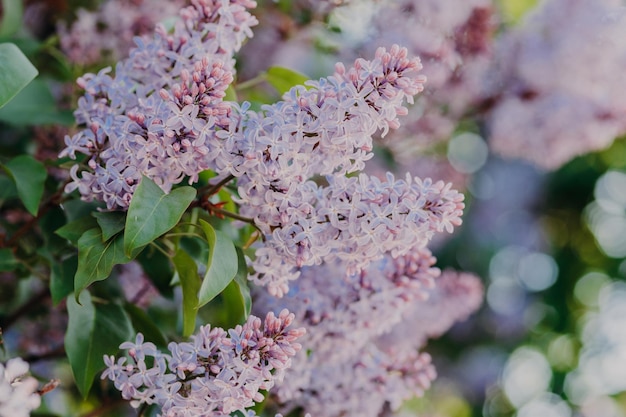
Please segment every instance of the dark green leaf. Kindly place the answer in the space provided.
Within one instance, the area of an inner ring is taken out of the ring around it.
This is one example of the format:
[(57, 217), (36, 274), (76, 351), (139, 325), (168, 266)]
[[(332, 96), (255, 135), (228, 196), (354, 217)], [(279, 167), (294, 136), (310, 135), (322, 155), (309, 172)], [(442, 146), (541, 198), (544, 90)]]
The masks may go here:
[(126, 218), (126, 213), (117, 211), (119, 212), (95, 212), (91, 214), (95, 217), (102, 231), (102, 236), (104, 241), (108, 240), (113, 236), (124, 229)]
[(70, 241), (75, 245), (77, 245), (78, 241), (83, 234), (88, 230), (98, 227), (97, 220), (90, 216), (86, 216), (68, 223), (55, 231), (56, 234)]
[(144, 335), (146, 340), (155, 343), (158, 347), (167, 348), (167, 342), (163, 334), (154, 321), (150, 318), (146, 312), (133, 304), (125, 303), (124, 308), (130, 319), (135, 332), (140, 332)]
[(202, 282), (199, 294), (199, 302), (198, 307), (203, 306), (220, 293), (234, 278), (238, 270), (238, 257), (233, 242), (222, 232), (213, 228), (210, 224), (203, 220), (199, 220), (199, 223), (206, 235), (209, 246), (209, 256), (207, 264), (207, 271)]
[[(2, 0), (2, 19), (0, 22), (0, 38), (5, 38), (11, 36), (20, 29), (22, 23), (23, 11), (23, 2), (19, 0)], [(0, 73), (2, 73), (1, 69)]]
[(50, 290), (54, 305), (56, 305), (67, 296), (74, 291), (74, 278), (77, 270), (78, 260), (77, 256), (73, 256), (60, 262), (51, 263)]
[(110, 275), (114, 265), (127, 263), (133, 259), (125, 255), (123, 248), (123, 235), (120, 235), (106, 242), (102, 242), (102, 232), (97, 228), (93, 228), (84, 233), (78, 241), (78, 265), (76, 275), (74, 279), (74, 285), (77, 296), (86, 288), (94, 282), (106, 279)]
[(239, 289), (244, 309), (244, 315), (246, 318), (250, 315), (252, 303), (248, 281), (247, 277), (248, 275), (248, 269), (244, 254), (240, 247), (236, 247), (236, 250), (238, 258), (238, 268), (237, 273), (235, 277), (235, 281)]
[(5, 170), (13, 180), (16, 186), (18, 194), (24, 205), (31, 214), (36, 215), (38, 208), (44, 189), (44, 185), (47, 175), (46, 169), (42, 163), (27, 155), (21, 155), (5, 163), (4, 168)]
[(68, 297), (67, 304), (69, 319), (67, 331), (65, 337), (65, 348), (79, 392), (86, 398), (92, 385), (95, 375), (104, 367), (103, 356), (116, 354), (119, 350), (120, 343), (129, 340), (133, 334), (130, 322), (124, 311), (118, 304), (94, 304), (88, 291), (83, 291), (78, 299), (79, 303), (72, 297)]
[(173, 298), (173, 289), (171, 285), (171, 280), (174, 273), (168, 258), (156, 249), (149, 247), (138, 255), (137, 260), (141, 265), (144, 271), (151, 281), (163, 296), (169, 298)]
[[(37, 76), (38, 72), (18, 47), (11, 43), (4, 43), (0, 45), (0, 73), (2, 76), (0, 79), (0, 109), (12, 99)], [(22, 2), (13, 1), (17, 4)], [(3, 28), (0, 28), (1, 33)]]
[(0, 175), (0, 206), (6, 201), (18, 197), (17, 190), (14, 182), (9, 177), (4, 175)]
[(13, 255), (12, 250), (8, 248), (0, 249), (0, 272), (5, 271), (9, 271), (13, 270), (18, 266), (18, 262)]
[(201, 284), (197, 269), (196, 263), (188, 254), (181, 250), (176, 253), (173, 259), (174, 264), (180, 280), (183, 296), (183, 336), (188, 337), (194, 332), (197, 313), (198, 299), (198, 292)]
[(185, 211), (196, 196), (196, 190), (191, 187), (183, 187), (173, 190), (170, 194), (166, 194), (149, 178), (143, 177), (134, 194), (129, 207), (125, 228), (124, 249), (125, 253), (130, 254), (135, 250), (148, 244), (175, 226), (179, 221)]
[(52, 124), (69, 126), (74, 124), (74, 118), (71, 110), (60, 110), (52, 94), (48, 85), (44, 80), (37, 78), (25, 87), (5, 106), (0, 109), (0, 121), (16, 126), (39, 125), (45, 125)]
[(298, 85), (302, 85), (311, 78), (293, 70), (278, 66), (274, 66), (267, 69), (266, 78), (269, 84), (271, 84), (281, 95), (288, 91), (293, 87)]

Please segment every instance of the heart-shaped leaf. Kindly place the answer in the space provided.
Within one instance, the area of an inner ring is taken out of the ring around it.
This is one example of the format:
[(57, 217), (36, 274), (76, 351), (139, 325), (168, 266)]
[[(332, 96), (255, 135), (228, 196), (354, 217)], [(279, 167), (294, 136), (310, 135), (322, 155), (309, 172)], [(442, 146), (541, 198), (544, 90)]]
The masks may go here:
[(46, 169), (42, 163), (27, 155), (21, 155), (11, 160), (4, 165), (5, 170), (13, 180), (17, 189), (18, 195), (29, 212), (34, 215), (37, 215), (38, 208), (44, 189), (44, 185), (47, 175)]
[(104, 367), (103, 356), (115, 354), (119, 351), (119, 345), (132, 337), (133, 331), (129, 320), (123, 309), (118, 305), (110, 303), (106, 304), (94, 303), (88, 291), (83, 291), (77, 301), (72, 297), (68, 297), (67, 304), (69, 319), (65, 340), (65, 347), (75, 380), (78, 388), (83, 397), (87, 397), (95, 376)]
[(90, 216), (86, 216), (70, 222), (61, 227), (55, 231), (56, 234), (70, 241), (75, 245), (77, 245), (79, 239), (88, 229), (98, 228), (97, 220)]
[(179, 221), (185, 211), (196, 196), (196, 190), (191, 187), (181, 187), (174, 190), (169, 194), (165, 194), (153, 181), (144, 176), (133, 195), (126, 219), (124, 238), (124, 250), (127, 255), (148, 244), (174, 227)]
[(206, 235), (209, 246), (209, 257), (207, 263), (207, 270), (201, 285), (199, 295), (199, 302), (198, 307), (203, 306), (224, 290), (229, 283), (234, 279), (239, 267), (237, 254), (233, 242), (222, 232), (213, 228), (210, 224), (203, 220), (198, 221)]

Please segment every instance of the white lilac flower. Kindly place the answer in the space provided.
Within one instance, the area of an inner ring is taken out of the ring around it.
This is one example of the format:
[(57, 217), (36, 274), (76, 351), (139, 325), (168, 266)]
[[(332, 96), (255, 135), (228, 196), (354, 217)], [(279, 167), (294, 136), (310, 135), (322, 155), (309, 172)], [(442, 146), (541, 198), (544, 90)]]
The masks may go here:
[(277, 381), (281, 381), (286, 369), (290, 367), (292, 358), (302, 347), (295, 341), (305, 334), (304, 328), (286, 329), (293, 323), (294, 315), (284, 308), (278, 316), (268, 312), (264, 321), (251, 315), (245, 323), (227, 331), (203, 325), (189, 342), (173, 343), (168, 344), (169, 353), (161, 353), (154, 344), (145, 342), (141, 333), (137, 335), (135, 342), (125, 342), (119, 347), (128, 351), (128, 356), (116, 360), (114, 356), (104, 356), (107, 368), (101, 376), (112, 380), (124, 399), (131, 400), (132, 407), (138, 407), (142, 404), (157, 404), (160, 408), (161, 416), (176, 417), (192, 414), (208, 417), (226, 416), (237, 410), (246, 413), (245, 409), (264, 399), (262, 392), (271, 389)]
[(86, 169), (80, 171), (77, 165), (71, 171), (72, 182), (66, 187), (66, 193), (78, 188), (84, 200), (103, 200), (109, 209), (127, 208), (135, 188), (143, 174), (152, 179), (166, 192), (186, 177), (193, 183), (201, 171), (210, 168), (209, 161), (205, 156), (210, 153), (211, 140), (217, 128), (228, 124), (229, 105), (222, 101), (226, 89), (233, 79), (234, 65), (233, 55), (251, 33), (250, 28), (258, 22), (245, 8), (255, 7), (256, 3), (249, 0), (194, 0), (191, 6), (182, 9), (172, 34), (158, 24), (152, 37), (135, 38), (137, 46), (131, 50), (129, 58), (117, 64), (114, 77), (109, 76), (110, 67), (95, 74), (86, 74), (77, 81), (86, 93), (79, 100), (75, 116), (77, 123), (84, 128), (72, 137), (66, 136), (66, 147), (60, 155), (76, 158), (76, 153), (86, 154)]
[(35, 378), (28, 376), (29, 366), (27, 362), (20, 358), (12, 358), (5, 364), (0, 363), (0, 417), (28, 417), (31, 411), (36, 409), (40, 406), (41, 398), (37, 392), (38, 388), (38, 382)]

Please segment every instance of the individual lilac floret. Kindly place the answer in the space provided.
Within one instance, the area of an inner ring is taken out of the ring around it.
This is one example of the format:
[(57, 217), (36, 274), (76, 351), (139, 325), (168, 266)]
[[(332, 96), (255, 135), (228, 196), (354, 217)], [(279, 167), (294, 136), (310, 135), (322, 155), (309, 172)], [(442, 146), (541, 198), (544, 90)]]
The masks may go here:
[(117, 65), (114, 78), (108, 75), (110, 68), (80, 78), (77, 83), (87, 92), (79, 101), (75, 116), (77, 123), (84, 128), (72, 137), (65, 137), (66, 147), (60, 155), (76, 158), (76, 153), (86, 154), (86, 169), (75, 165), (70, 172), (73, 181), (66, 188), (66, 193), (78, 189), (85, 201), (100, 200), (105, 202), (108, 209), (127, 208), (135, 188), (143, 175), (153, 179), (165, 192), (188, 176), (190, 182), (196, 181), (198, 173), (210, 167), (207, 157), (215, 131), (228, 125), (229, 106), (222, 101), (226, 90), (233, 79), (234, 65), (233, 55), (251, 33), (250, 27), (258, 22), (245, 8), (255, 7), (255, 2), (248, 0), (193, 0), (192, 5), (181, 10), (180, 17), (172, 34), (159, 24), (152, 38), (136, 38), (137, 46), (130, 52), (130, 57)]
[(41, 398), (37, 392), (38, 388), (38, 382), (35, 378), (28, 376), (29, 366), (27, 362), (20, 358), (12, 358), (5, 364), (0, 363), (0, 417), (28, 417), (31, 411), (36, 409), (40, 406)]
[(281, 381), (286, 369), (290, 367), (292, 357), (301, 349), (301, 345), (295, 341), (305, 334), (304, 328), (287, 329), (294, 320), (294, 315), (284, 308), (278, 316), (268, 313), (263, 323), (258, 317), (251, 316), (243, 326), (239, 325), (227, 331), (203, 325), (196, 335), (192, 336), (190, 342), (172, 343), (168, 345), (169, 354), (162, 353), (151, 343), (144, 343), (142, 333), (138, 334), (135, 343), (125, 342), (119, 348), (127, 350), (130, 360), (124, 357), (117, 360), (112, 356), (103, 357), (108, 369), (101, 376), (112, 380), (124, 399), (131, 400), (131, 405), (136, 408), (143, 404), (157, 404), (161, 409), (161, 417), (178, 417), (191, 415), (209, 417), (226, 416), (238, 410), (247, 415), (245, 409), (264, 399), (260, 391), (266, 391), (272, 388), (277, 381)]

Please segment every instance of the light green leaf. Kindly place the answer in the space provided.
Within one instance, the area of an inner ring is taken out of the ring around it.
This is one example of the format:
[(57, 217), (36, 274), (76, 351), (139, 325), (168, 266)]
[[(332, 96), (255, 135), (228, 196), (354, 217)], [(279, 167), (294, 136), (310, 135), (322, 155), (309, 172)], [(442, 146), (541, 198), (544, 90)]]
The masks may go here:
[(187, 253), (179, 249), (173, 258), (173, 262), (180, 280), (183, 296), (183, 336), (188, 337), (194, 332), (198, 306), (198, 292), (201, 285), (196, 263)]
[(125, 255), (123, 248), (123, 235), (120, 235), (106, 242), (103, 242), (102, 233), (98, 228), (93, 228), (84, 233), (78, 241), (78, 265), (74, 281), (77, 298), (81, 291), (94, 282), (104, 280), (110, 275), (112, 270), (115, 265), (128, 263), (133, 259)]
[(40, 201), (43, 195), (45, 181), (47, 177), (46, 169), (42, 163), (27, 155), (21, 155), (4, 164), (4, 169), (14, 182), (16, 186), (18, 194), (24, 205), (31, 214), (36, 215)]
[(13, 98), (38, 75), (38, 71), (30, 62), (17, 46), (11, 43), (4, 43), (0, 45), (0, 73), (2, 76), (0, 79), (0, 108), (6, 104)]
[(238, 258), (238, 268), (237, 273), (235, 277), (235, 281), (239, 289), (240, 294), (243, 305), (244, 315), (247, 318), (250, 314), (252, 305), (252, 301), (250, 293), (250, 289), (248, 285), (248, 269), (244, 254), (241, 248), (237, 247), (236, 246), (236, 250)]
[(86, 398), (93, 383), (95, 375), (104, 368), (103, 355), (115, 355), (119, 350), (119, 345), (132, 337), (133, 333), (129, 319), (120, 306), (115, 304), (94, 304), (88, 291), (83, 291), (78, 298), (79, 302), (75, 301), (73, 297), (68, 297), (67, 304), (69, 319), (65, 340), (65, 348), (77, 386), (81, 394)]
[(96, 219), (91, 216), (86, 216), (70, 222), (61, 227), (55, 231), (56, 234), (70, 241), (75, 245), (77, 245), (78, 241), (83, 234), (90, 229), (97, 228), (98, 226)]
[(18, 266), (18, 262), (13, 255), (12, 250), (8, 248), (0, 249), (0, 272), (13, 270)]
[[(0, 22), (0, 38), (5, 38), (11, 36), (21, 28), (23, 13), (23, 7), (22, 0), (2, 0), (2, 19)], [(0, 73), (2, 73), (1, 69)]]
[(271, 66), (266, 73), (266, 79), (270, 85), (272, 85), (281, 95), (288, 91), (293, 87), (298, 85), (302, 85), (311, 78), (294, 70), (278, 66)]
[(165, 194), (153, 181), (144, 176), (136, 189), (130, 204), (126, 220), (124, 243), (124, 250), (126, 254), (130, 254), (135, 250), (148, 244), (174, 227), (179, 221), (185, 211), (196, 196), (196, 190), (191, 187), (181, 187), (174, 190), (169, 194)]
[(222, 291), (234, 279), (238, 269), (238, 259), (234, 244), (223, 232), (214, 229), (210, 224), (203, 220), (198, 221), (206, 235), (209, 246), (209, 255), (207, 265), (207, 271), (202, 282), (199, 294), (199, 302), (198, 307), (205, 305)]
[(126, 218), (126, 213), (117, 211), (118, 212), (95, 212), (91, 215), (96, 218), (98, 224), (101, 228), (102, 232), (103, 241), (107, 241), (113, 236), (124, 229)]

